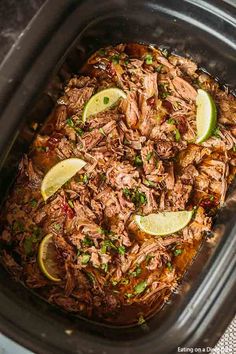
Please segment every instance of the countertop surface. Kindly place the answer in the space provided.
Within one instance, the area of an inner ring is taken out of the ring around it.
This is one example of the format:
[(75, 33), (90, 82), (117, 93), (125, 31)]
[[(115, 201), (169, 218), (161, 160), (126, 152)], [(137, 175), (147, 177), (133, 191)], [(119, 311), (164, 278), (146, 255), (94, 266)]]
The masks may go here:
[[(0, 62), (2, 61), (16, 41), (18, 37), (43, 3), (46, 1), (44, 0), (0, 0), (0, 16), (1, 20), (0, 25)], [(212, 351), (212, 353), (219, 354), (236, 354), (236, 319), (234, 319), (216, 346)], [(0, 354), (30, 354), (30, 352), (12, 341), (1, 334), (0, 335)], [(226, 2), (236, 6), (236, 0), (225, 0)]]

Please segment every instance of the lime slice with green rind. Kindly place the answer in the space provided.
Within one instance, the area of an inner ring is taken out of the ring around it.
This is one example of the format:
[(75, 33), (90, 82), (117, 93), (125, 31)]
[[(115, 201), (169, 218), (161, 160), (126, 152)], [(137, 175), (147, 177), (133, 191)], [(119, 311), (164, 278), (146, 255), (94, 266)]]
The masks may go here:
[(176, 212), (164, 212), (160, 213), (152, 214), (145, 216), (135, 215), (134, 220), (138, 227), (144, 232), (151, 235), (158, 236), (164, 236), (172, 234), (184, 228), (191, 220), (194, 211), (180, 211)]
[(89, 101), (87, 103), (83, 111), (82, 118), (84, 123), (89, 117), (90, 117), (103, 111), (113, 106), (121, 98), (125, 99), (127, 97), (126, 96), (125, 92), (118, 88), (117, 88), (111, 87), (113, 88), (108, 88), (100, 91), (91, 97)]
[(57, 263), (57, 255), (55, 246), (53, 240), (53, 235), (51, 234), (47, 234), (43, 239), (40, 244), (38, 254), (38, 263), (41, 270), (44, 275), (50, 280), (55, 282), (59, 282), (61, 280)]
[(60, 188), (80, 170), (86, 165), (86, 162), (80, 159), (76, 158), (69, 158), (58, 163), (51, 168), (44, 177), (44, 178), (41, 185), (41, 193), (45, 201), (51, 196)]
[(196, 143), (201, 143), (208, 139), (212, 134), (216, 126), (217, 116), (217, 111), (215, 103), (213, 99), (209, 93), (202, 89), (199, 89), (198, 92), (196, 100), (197, 110), (196, 118), (197, 132), (197, 136)]

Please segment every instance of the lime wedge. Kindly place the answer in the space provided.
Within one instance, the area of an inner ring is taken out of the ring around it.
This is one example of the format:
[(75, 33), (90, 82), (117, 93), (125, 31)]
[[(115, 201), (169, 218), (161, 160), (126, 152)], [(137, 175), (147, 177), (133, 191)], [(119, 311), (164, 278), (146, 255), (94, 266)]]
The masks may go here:
[(190, 221), (193, 215), (193, 211), (180, 211), (176, 212), (166, 212), (154, 214), (150, 214), (146, 216), (135, 215), (134, 220), (139, 228), (144, 232), (151, 235), (158, 236), (163, 236), (171, 234), (176, 232), (180, 230), (186, 226)]
[(59, 282), (61, 280), (59, 276), (59, 270), (57, 264), (57, 255), (55, 246), (53, 240), (53, 235), (51, 234), (47, 234), (43, 239), (40, 244), (38, 254), (38, 263), (41, 270), (44, 275), (49, 279), (55, 282)]
[(212, 134), (215, 128), (217, 119), (217, 111), (216, 106), (214, 101), (209, 93), (199, 88), (196, 100), (197, 108), (196, 120), (197, 128), (197, 136), (196, 143), (201, 143), (208, 139)]
[(69, 158), (58, 163), (51, 168), (44, 177), (44, 178), (41, 185), (41, 193), (45, 201), (57, 191), (64, 184), (70, 179), (81, 169), (86, 165), (86, 162), (80, 159), (76, 158)]
[(84, 122), (91, 116), (101, 112), (111, 107), (112, 106), (121, 98), (125, 99), (127, 97), (126, 96), (125, 92), (118, 88), (107, 88), (93, 95), (87, 103), (84, 109), (83, 113), (82, 118)]

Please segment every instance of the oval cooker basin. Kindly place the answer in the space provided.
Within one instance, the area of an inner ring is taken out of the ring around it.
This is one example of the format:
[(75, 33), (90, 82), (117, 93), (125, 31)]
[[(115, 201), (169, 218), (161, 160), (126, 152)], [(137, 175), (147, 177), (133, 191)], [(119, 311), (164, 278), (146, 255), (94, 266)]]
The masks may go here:
[[(63, 77), (62, 65), (68, 65), (72, 71), (76, 73), (87, 57), (95, 50), (105, 45), (127, 42), (140, 42), (163, 46), (183, 55), (188, 55), (223, 83), (228, 83), (231, 89), (236, 88), (235, 76), (236, 58), (236, 9), (218, 0), (211, 1), (177, 0), (100, 0), (96, 2), (89, 0), (74, 1), (70, 0), (48, 0), (30, 24), (0, 67), (0, 129), (1, 133), (0, 148), (0, 159), (1, 167), (0, 178), (1, 200), (3, 200), (7, 190), (14, 178), (18, 161), (35, 134), (30, 127), (32, 121), (42, 123), (53, 107), (53, 98), (58, 94), (58, 77)], [(66, 314), (42, 300), (18, 283), (11, 279), (4, 269), (0, 267), (0, 331), (27, 347), (38, 353), (133, 353), (137, 354), (146, 353), (176, 353), (179, 347), (210, 347), (214, 345), (227, 326), (235, 312), (235, 256), (236, 244), (235, 195), (236, 191), (233, 185), (229, 192), (225, 206), (216, 219), (214, 236), (210, 242), (205, 242), (182, 282), (178, 293), (173, 294), (167, 305), (143, 326), (117, 327), (104, 325)]]

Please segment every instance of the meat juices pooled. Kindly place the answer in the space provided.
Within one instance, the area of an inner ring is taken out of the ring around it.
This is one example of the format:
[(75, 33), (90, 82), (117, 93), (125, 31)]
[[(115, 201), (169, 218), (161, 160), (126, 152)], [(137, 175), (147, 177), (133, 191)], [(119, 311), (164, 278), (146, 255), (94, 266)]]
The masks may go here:
[[(20, 163), (18, 176), (5, 205), (2, 209), (1, 261), (13, 276), (47, 300), (69, 312), (115, 324), (136, 323), (140, 315), (146, 317), (160, 309), (178, 284), (181, 277), (191, 262), (203, 238), (211, 228), (211, 221), (217, 210), (224, 202), (227, 189), (235, 174), (236, 110), (236, 98), (222, 89), (212, 78), (198, 70), (196, 64), (186, 58), (170, 55), (157, 49), (136, 44), (121, 45), (100, 50), (93, 55), (82, 69), (81, 74), (70, 79), (47, 122), (35, 139), (28, 154), (23, 157)], [(163, 211), (192, 210), (196, 211), (190, 223), (179, 232), (163, 237), (151, 236), (140, 231), (133, 220), (135, 214), (146, 215)], [(40, 192), (41, 182), (46, 172), (59, 161), (75, 156), (87, 162), (86, 166), (44, 203)], [(199, 88), (206, 90), (213, 97), (218, 111), (217, 128), (212, 136), (199, 146), (193, 143), (196, 137), (196, 95)], [(87, 119), (85, 124), (82, 120), (82, 112), (89, 99), (97, 92), (108, 87), (118, 87), (126, 93), (128, 99), (122, 99), (114, 106)], [(61, 282), (55, 283), (46, 278), (39, 268), (37, 257), (40, 241), (50, 232), (53, 236)]]

